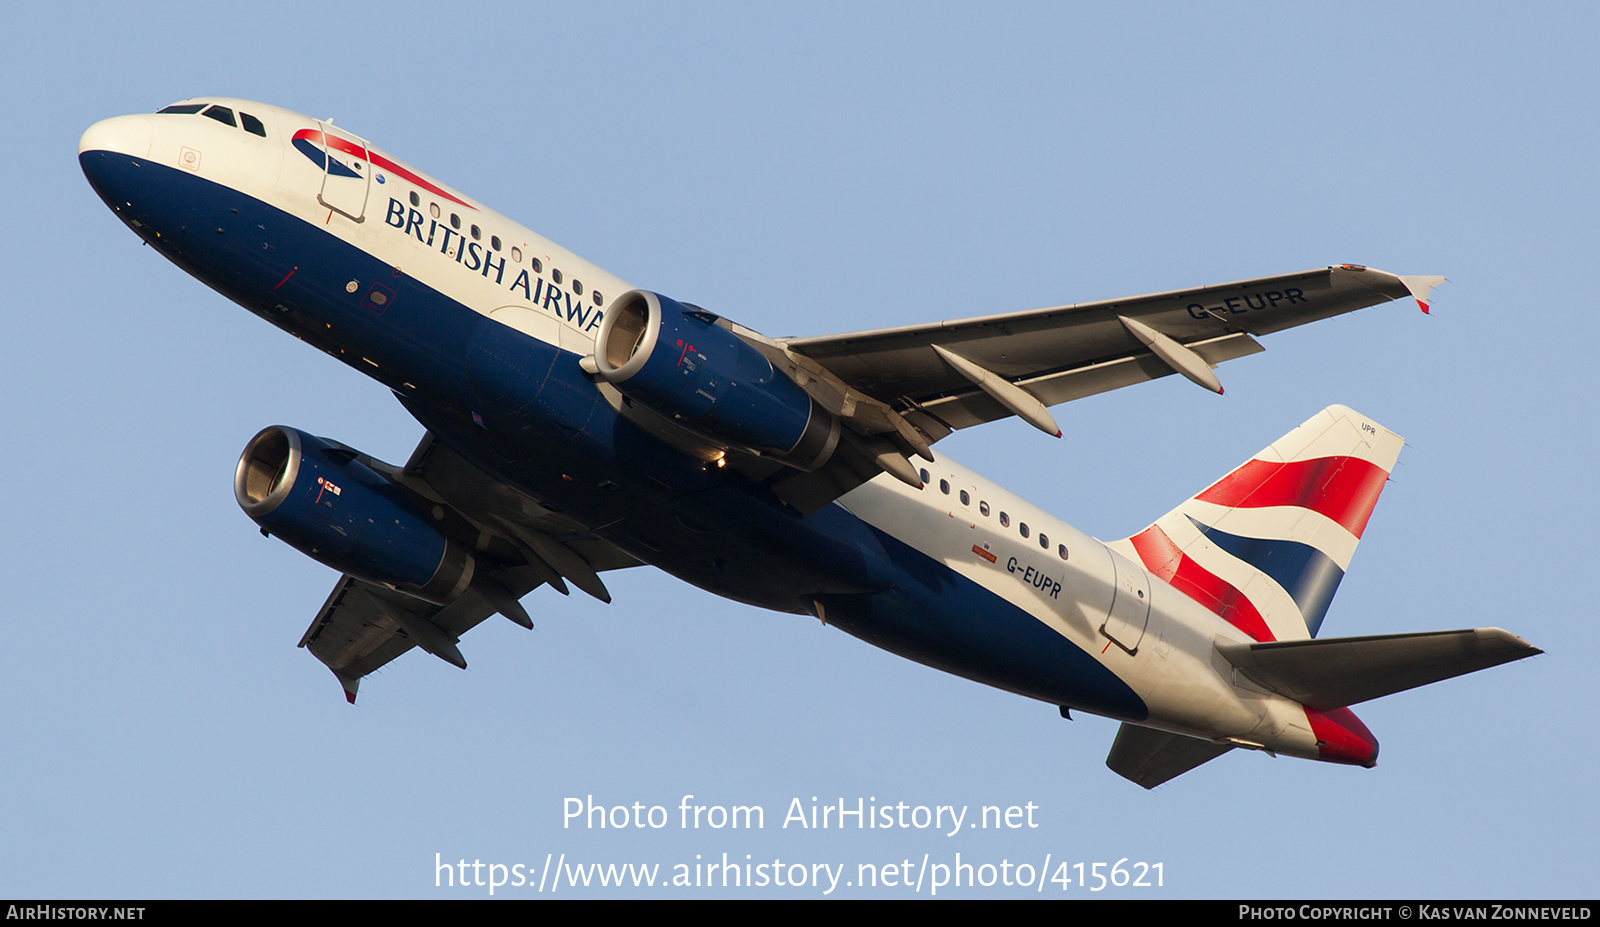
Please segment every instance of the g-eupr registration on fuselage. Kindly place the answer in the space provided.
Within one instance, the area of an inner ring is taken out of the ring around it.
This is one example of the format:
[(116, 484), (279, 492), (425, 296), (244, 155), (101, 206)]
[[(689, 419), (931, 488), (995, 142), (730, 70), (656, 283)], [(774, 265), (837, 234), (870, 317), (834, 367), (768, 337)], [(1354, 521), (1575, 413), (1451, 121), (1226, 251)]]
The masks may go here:
[(1342, 406), (1328, 407), (1140, 532), (1107, 544), (1087, 536), (937, 453), (932, 446), (955, 430), (1014, 415), (1058, 437), (1049, 405), (1175, 373), (1220, 394), (1216, 365), (1260, 350), (1259, 335), (1408, 296), (1425, 309), (1438, 277), (1398, 276), (1351, 264), (1180, 291), (841, 335), (774, 340), (697, 306), (634, 287), (332, 123), (248, 100), (206, 98), (96, 123), (81, 137), (79, 162), (97, 194), (148, 245), (231, 300), (386, 385), (427, 431), (402, 467), (288, 426), (267, 427), (248, 443), (235, 472), (236, 499), (261, 528), (342, 574), (300, 642), (335, 673), (351, 702), (362, 677), (415, 647), (462, 667), (461, 635), (496, 613), (531, 628), (521, 600), (542, 584), (608, 599), (603, 572), (648, 563), (716, 594), (777, 611), (806, 614), (909, 659), (1048, 703), (1122, 720), (1107, 765), (1150, 788), (1237, 747), (1371, 767), (1378, 744), (1348, 705), (1540, 652), (1499, 628), (1336, 639), (1315, 636), (1404, 442), (1372, 419)]

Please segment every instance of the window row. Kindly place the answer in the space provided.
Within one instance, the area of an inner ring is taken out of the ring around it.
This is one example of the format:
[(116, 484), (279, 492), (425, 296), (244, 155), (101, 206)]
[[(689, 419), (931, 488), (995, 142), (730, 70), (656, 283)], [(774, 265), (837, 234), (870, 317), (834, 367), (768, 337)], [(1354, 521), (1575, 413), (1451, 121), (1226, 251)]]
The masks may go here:
[[(474, 241), (481, 241), (483, 232), (478, 225), (470, 224), (467, 232)], [(536, 257), (529, 256), (529, 265), (535, 274), (543, 273), (543, 262)], [(584, 294), (584, 286), (581, 281), (574, 278), (568, 284), (574, 294), (580, 296)], [(449, 215), (449, 223), (452, 229), (461, 231), (462, 221), (459, 215), (453, 212)], [(509, 253), (513, 262), (520, 264), (523, 260), (523, 253), (519, 247), (512, 246)], [(491, 235), (489, 241), (491, 249), (499, 253), (503, 248), (502, 241), (499, 236)], [(600, 291), (594, 289), (590, 294), (590, 299), (595, 306), (603, 306), (604, 298)], [(436, 221), (441, 218), (442, 212), (437, 202), (429, 202), (429, 212)], [(563, 273), (558, 269), (552, 268), (551, 273), (552, 282), (559, 285), (563, 283)], [(409, 196), (411, 206), (421, 208), (421, 196), (414, 191)]]
[[(160, 114), (175, 114), (190, 115), (198, 113), (235, 128), (242, 128), (261, 137), (267, 137), (264, 125), (256, 116), (239, 111), (235, 121), (235, 113), (231, 108), (218, 105), (208, 105), (202, 102), (170, 105), (156, 112)], [(495, 253), (504, 250), (500, 236), (490, 235), (488, 243)], [(572, 279), (568, 285), (574, 294), (581, 297), (584, 293), (584, 286), (580, 280)], [(590, 291), (590, 300), (596, 307), (604, 305), (604, 296), (599, 290)], [(513, 246), (510, 250), (511, 261), (520, 264), (524, 260), (521, 248)], [(434, 220), (439, 220), (443, 212), (437, 202), (429, 202), (429, 211)], [(449, 217), (450, 227), (459, 232), (463, 225), (459, 215), (452, 212)], [(530, 256), (529, 264), (535, 274), (542, 274), (544, 269), (541, 260)], [(468, 233), (474, 241), (482, 241), (482, 231), (478, 225), (471, 224)], [(563, 284), (563, 273), (558, 269), (551, 269), (551, 280), (558, 285)], [(421, 208), (421, 196), (414, 191), (409, 196), (411, 206)]]
[[(972, 499), (970, 493), (965, 489), (957, 491), (961, 505), (970, 507)], [(978, 507), (980, 514), (986, 518), (991, 516), (991, 507), (987, 501), (979, 500)], [(1036, 536), (1041, 549), (1050, 550), (1050, 543), (1048, 537), (1045, 533), (1041, 532)], [(1007, 528), (1011, 527), (1011, 518), (1008, 512), (1001, 511), (998, 516), (1000, 525)], [(948, 479), (939, 479), (939, 490), (945, 495), (951, 495), (951, 487)], [(1029, 526), (1024, 522), (1018, 522), (1019, 533), (1024, 538), (1028, 538), (1031, 532)], [(1065, 544), (1058, 544), (1056, 550), (1061, 559), (1066, 560), (1070, 556)], [(929, 483), (931, 478), (927, 469), (921, 469), (920, 476), (925, 488)]]

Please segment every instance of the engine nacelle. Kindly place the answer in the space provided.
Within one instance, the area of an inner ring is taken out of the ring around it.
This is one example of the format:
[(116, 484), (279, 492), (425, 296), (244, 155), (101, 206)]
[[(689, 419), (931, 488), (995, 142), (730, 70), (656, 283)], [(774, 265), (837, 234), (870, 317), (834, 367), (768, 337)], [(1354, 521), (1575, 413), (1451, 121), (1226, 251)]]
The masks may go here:
[(354, 452), (293, 428), (273, 425), (257, 434), (244, 450), (237, 467), (234, 484), (236, 498), (245, 512), (265, 530), (326, 566), (376, 584), (384, 585), (437, 604), (447, 604), (467, 588), (477, 565), (470, 551), (437, 529), (428, 511), (383, 475), (361, 463)]
[(767, 358), (728, 329), (718, 316), (649, 291), (631, 290), (616, 299), (597, 333), (595, 361), (599, 374), (623, 394), (715, 441), (750, 448), (802, 470), (814, 470), (826, 462), (839, 442), (840, 422), (790, 378), (774, 368)]

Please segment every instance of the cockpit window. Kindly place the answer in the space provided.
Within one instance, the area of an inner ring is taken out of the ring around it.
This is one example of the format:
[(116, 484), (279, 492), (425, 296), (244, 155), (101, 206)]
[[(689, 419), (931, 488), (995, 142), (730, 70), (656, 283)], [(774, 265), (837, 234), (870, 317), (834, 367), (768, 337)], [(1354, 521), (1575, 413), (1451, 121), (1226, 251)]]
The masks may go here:
[(258, 117), (240, 111), (236, 123), (234, 111), (230, 108), (219, 105), (209, 105), (202, 102), (174, 104), (158, 110), (157, 114), (196, 114), (204, 110), (203, 114), (222, 123), (235, 128), (241, 127), (252, 134), (265, 138), (267, 134), (264, 124)]

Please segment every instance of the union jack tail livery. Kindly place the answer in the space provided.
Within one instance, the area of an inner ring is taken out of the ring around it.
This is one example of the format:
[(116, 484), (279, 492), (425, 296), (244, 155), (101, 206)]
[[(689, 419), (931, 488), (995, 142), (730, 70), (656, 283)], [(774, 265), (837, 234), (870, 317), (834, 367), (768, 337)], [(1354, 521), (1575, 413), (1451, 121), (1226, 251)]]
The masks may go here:
[(1345, 406), (1328, 407), (1136, 535), (1110, 545), (1258, 641), (1301, 640), (1315, 637), (1404, 442), (1401, 437)]
[(1203, 738), (1159, 724), (1124, 722), (1106, 762), (1113, 771), (1149, 789), (1238, 747), (1368, 767), (1376, 764), (1379, 742), (1348, 706), (1536, 654), (1541, 651), (1499, 628), (1314, 639), (1404, 442), (1401, 437), (1345, 406), (1330, 406), (1134, 536), (1107, 544), (1254, 640), (1250, 644), (1220, 635), (1211, 639), (1216, 652), (1231, 668), (1227, 679), (1237, 691), (1281, 695), (1289, 704), (1266, 712), (1257, 728), (1243, 737), (1218, 730)]

